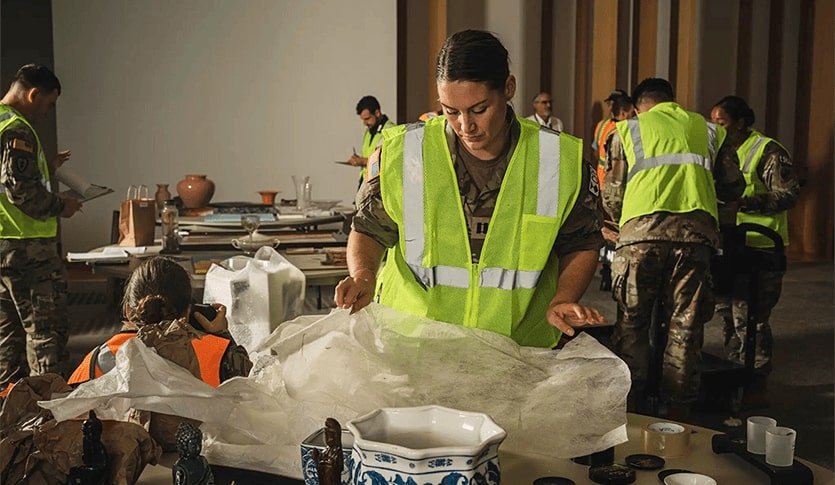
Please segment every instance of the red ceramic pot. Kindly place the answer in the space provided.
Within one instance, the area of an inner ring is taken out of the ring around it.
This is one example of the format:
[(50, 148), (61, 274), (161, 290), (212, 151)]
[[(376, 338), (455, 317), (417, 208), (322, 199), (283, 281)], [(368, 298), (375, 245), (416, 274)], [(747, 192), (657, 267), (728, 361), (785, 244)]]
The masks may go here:
[(178, 182), (177, 187), (177, 192), (181, 199), (185, 208), (202, 208), (207, 206), (213, 196), (215, 188), (214, 182), (209, 179), (204, 175), (190, 174), (192, 175), (186, 175), (184, 179)]

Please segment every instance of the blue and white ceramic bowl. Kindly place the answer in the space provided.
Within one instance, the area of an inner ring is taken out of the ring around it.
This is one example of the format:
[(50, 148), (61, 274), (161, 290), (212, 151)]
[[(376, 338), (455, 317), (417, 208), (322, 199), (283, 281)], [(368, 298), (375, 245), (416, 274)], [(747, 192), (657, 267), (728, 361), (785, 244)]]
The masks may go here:
[(347, 426), (354, 438), (349, 474), (353, 485), (378, 485), (382, 484), (413, 485), (433, 484), (448, 485), (500, 485), (498, 449), (507, 433), (485, 414), (455, 410), (435, 405), (429, 406), (402, 408), (382, 408), (348, 422)]
[[(303, 476), (305, 485), (319, 485), (319, 479), (316, 464), (313, 459), (311, 453), (313, 449), (318, 449), (321, 453), (326, 449), (325, 435), (325, 428), (321, 428), (304, 440), (301, 444), (301, 459)], [(352, 458), (352, 453), (353, 437), (350, 431), (343, 429), (341, 439), (343, 451), (343, 460), (342, 485), (351, 485), (349, 471)]]

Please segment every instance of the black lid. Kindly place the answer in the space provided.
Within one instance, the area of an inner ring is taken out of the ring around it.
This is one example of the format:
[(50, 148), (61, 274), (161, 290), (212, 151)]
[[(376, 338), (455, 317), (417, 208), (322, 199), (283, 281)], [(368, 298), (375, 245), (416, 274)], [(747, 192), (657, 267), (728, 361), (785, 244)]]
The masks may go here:
[(658, 456), (650, 454), (633, 454), (626, 457), (625, 460), (626, 464), (633, 468), (641, 470), (655, 470), (663, 468), (665, 464), (665, 460)]
[(597, 466), (589, 468), (589, 477), (593, 482), (606, 485), (624, 485), (633, 483), (636, 478), (635, 471), (625, 465), (618, 464), (613, 465)]
[(553, 476), (549, 477), (541, 477), (533, 481), (533, 485), (575, 485), (574, 481), (568, 478), (562, 477)]

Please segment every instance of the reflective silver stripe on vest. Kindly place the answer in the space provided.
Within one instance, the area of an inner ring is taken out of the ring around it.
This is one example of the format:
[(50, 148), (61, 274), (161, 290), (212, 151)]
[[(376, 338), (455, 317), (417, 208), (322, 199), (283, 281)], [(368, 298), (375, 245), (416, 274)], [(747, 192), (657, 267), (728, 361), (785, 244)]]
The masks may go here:
[(559, 164), (545, 163), (543, 153), (552, 153), (559, 157), (560, 151), (560, 137), (540, 128), (539, 133), (539, 163), (538, 184), (537, 215), (551, 217), (557, 217), (557, 208), (559, 197)]
[[(100, 346), (96, 361), (97, 365), (102, 372), (103, 373), (107, 373), (115, 367), (115, 356), (107, 345), (106, 343)], [(94, 374), (91, 378), (95, 378)]]
[[(422, 259), (425, 251), (424, 212), (424, 174), (423, 145), (424, 129), (423, 125), (414, 125), (407, 128), (404, 138), (404, 162), (403, 185), (405, 260), (420, 283), (427, 287), (432, 287), (440, 285), (461, 288), (469, 288), (469, 270), (465, 268), (441, 265), (430, 268), (422, 267)], [(538, 136), (540, 141), (537, 206), (537, 215), (556, 218), (559, 198), (559, 164), (546, 163), (544, 153), (559, 154), (560, 145), (559, 136), (541, 129)], [(534, 289), (542, 271), (527, 271), (498, 268), (483, 268), (480, 273), (480, 286), (508, 290), (519, 288)]]
[(484, 268), (480, 274), (480, 286), (488, 288), (496, 288), (504, 290), (512, 290), (518, 288), (534, 289), (542, 271), (509, 270), (500, 268)]
[(747, 153), (744, 165), (741, 171), (746, 174), (750, 172), (750, 168), (756, 154), (759, 150), (760, 146), (767, 141), (767, 137), (759, 136), (751, 148)]
[(423, 125), (416, 124), (408, 126), (404, 136), (404, 163), (403, 186), (405, 258), (407, 264), (420, 282), (426, 287), (433, 287), (437, 285), (465, 288), (469, 288), (469, 277), (468, 270), (464, 268), (438, 265), (432, 268), (422, 266), (422, 260), (425, 250), (424, 215), (424, 183), (423, 146), (424, 130)]
[(633, 149), (635, 156), (635, 164), (629, 172), (627, 178), (627, 183), (640, 171), (664, 165), (675, 165), (694, 164), (702, 166), (708, 171), (712, 171), (712, 159), (714, 158), (716, 133), (715, 126), (708, 126), (708, 147), (709, 155), (706, 159), (704, 156), (694, 153), (682, 153), (662, 155), (654, 157), (645, 158), (642, 141), (640, 133), (639, 122), (635, 117), (627, 120), (628, 126), (633, 144)]

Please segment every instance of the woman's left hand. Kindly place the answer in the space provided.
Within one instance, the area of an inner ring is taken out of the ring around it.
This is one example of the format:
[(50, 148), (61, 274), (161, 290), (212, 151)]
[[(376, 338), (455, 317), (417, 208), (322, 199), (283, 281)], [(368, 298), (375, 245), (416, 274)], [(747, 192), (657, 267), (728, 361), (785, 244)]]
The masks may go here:
[(205, 316), (198, 312), (193, 312), (194, 317), (203, 327), (208, 333), (218, 334), (228, 330), (228, 321), (226, 317), (227, 310), (224, 304), (212, 303), (211, 305), (217, 312), (215, 318), (210, 321)]
[(576, 332), (573, 328), (607, 323), (605, 318), (596, 308), (581, 305), (577, 303), (552, 303), (549, 308), (546, 314), (546, 318), (550, 324), (569, 336), (573, 336)]

